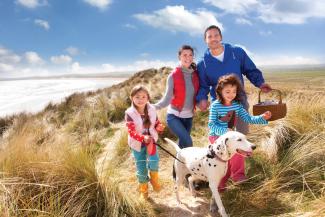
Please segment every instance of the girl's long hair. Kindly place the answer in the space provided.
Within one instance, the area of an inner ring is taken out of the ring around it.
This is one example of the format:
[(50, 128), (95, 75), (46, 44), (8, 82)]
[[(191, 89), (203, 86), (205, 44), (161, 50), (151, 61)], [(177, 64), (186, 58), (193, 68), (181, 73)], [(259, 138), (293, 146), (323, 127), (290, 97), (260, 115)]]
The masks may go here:
[[(131, 91), (130, 96), (132, 103), (132, 104), (137, 110), (137, 107), (133, 102), (132, 98), (139, 92), (142, 91), (146, 93), (149, 101), (150, 99), (150, 97), (148, 89), (145, 86), (141, 85), (136, 85)], [(151, 124), (151, 122), (149, 116), (148, 109), (148, 105), (146, 105), (144, 111), (144, 116), (143, 123), (144, 127), (149, 128)]]
[(234, 74), (229, 74), (227, 75), (221, 76), (218, 81), (218, 82), (217, 86), (215, 90), (216, 90), (217, 97), (222, 104), (224, 103), (224, 99), (222, 96), (222, 91), (225, 86), (228, 85), (236, 86), (237, 88), (236, 92), (236, 96), (234, 100), (240, 103), (243, 99), (242, 98), (244, 93), (245, 93), (244, 91), (241, 83), (237, 76)]

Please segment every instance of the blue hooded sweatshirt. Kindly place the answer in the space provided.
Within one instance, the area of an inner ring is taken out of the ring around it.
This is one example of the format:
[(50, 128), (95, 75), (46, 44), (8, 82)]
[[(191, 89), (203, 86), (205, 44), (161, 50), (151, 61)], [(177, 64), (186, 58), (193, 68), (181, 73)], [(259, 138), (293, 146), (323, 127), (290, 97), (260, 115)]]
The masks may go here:
[(246, 76), (249, 81), (257, 87), (264, 83), (264, 79), (261, 71), (257, 68), (253, 62), (242, 48), (228, 44), (223, 44), (224, 48), (224, 58), (223, 62), (219, 61), (219, 60), (212, 56), (209, 49), (205, 52), (204, 57), (198, 62), (197, 67), (199, 75), (200, 81), (200, 88), (196, 98), (197, 102), (199, 102), (204, 99), (208, 99), (208, 94), (210, 91), (211, 98), (213, 102), (216, 98), (215, 88), (217, 84), (220, 77), (227, 74), (236, 74), (241, 81), (244, 88), (243, 75)]

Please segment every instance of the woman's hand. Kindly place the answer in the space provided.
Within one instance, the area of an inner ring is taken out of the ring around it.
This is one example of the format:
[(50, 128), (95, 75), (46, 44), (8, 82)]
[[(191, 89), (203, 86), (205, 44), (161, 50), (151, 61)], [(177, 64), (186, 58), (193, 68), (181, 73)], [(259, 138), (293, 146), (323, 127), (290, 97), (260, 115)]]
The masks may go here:
[(203, 100), (200, 101), (198, 105), (198, 106), (200, 109), (200, 110), (204, 112), (207, 111), (208, 107), (209, 107), (209, 103), (208, 100), (203, 99)]
[(272, 115), (270, 111), (266, 111), (266, 112), (262, 114), (262, 116), (265, 120), (269, 120), (270, 119)]

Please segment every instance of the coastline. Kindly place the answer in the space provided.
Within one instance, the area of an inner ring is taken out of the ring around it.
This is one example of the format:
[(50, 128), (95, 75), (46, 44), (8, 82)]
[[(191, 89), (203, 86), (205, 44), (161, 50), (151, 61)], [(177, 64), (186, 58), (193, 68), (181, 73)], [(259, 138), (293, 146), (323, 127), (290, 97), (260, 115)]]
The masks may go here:
[(36, 113), (43, 110), (49, 103), (60, 103), (67, 97), (75, 93), (79, 93), (92, 91), (96, 91), (100, 89), (107, 88), (122, 82), (126, 80), (129, 77), (72, 77), (68, 78), (64, 77), (55, 77), (50, 78), (46, 77), (36, 78), (6, 80), (0, 80), (0, 92), (2, 93), (0, 97), (0, 118), (3, 118), (24, 112), (31, 113)]

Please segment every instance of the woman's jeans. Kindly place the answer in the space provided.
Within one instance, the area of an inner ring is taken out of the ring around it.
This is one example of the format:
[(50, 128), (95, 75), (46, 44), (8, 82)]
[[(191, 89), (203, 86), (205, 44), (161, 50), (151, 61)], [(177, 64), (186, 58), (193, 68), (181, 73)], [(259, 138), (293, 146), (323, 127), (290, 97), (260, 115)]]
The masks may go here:
[(179, 138), (179, 142), (178, 143), (180, 148), (192, 147), (193, 145), (192, 139), (190, 135), (191, 130), (192, 126), (192, 122), (193, 118), (181, 118), (176, 116), (172, 114), (167, 114), (167, 124), (170, 130)]
[(159, 160), (158, 151), (156, 151), (155, 155), (148, 155), (146, 146), (142, 146), (144, 147), (141, 147), (141, 151), (139, 152), (133, 149), (131, 149), (135, 160), (137, 171), (137, 176), (139, 183), (146, 183), (149, 181), (148, 170), (148, 169), (151, 171), (158, 171)]

